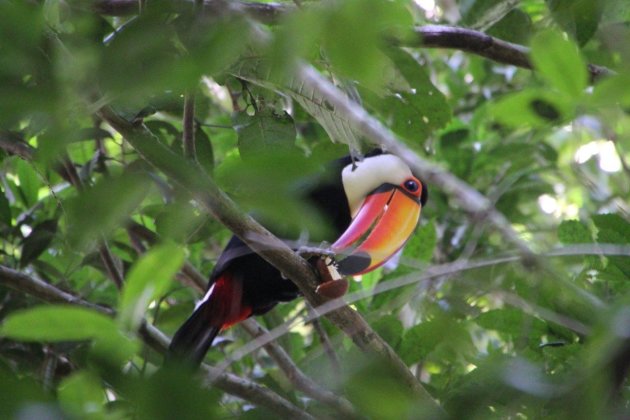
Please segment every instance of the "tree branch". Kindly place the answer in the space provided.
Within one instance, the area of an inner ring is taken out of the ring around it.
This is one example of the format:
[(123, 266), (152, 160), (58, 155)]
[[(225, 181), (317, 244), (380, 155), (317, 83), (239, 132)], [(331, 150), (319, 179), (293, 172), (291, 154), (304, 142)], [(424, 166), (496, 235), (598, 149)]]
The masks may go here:
[[(197, 167), (164, 147), (144, 125), (133, 125), (119, 116), (110, 107), (102, 107), (97, 114), (123, 136), (145, 160), (163, 172), (185, 189), (211, 214), (227, 227), (257, 253), (295, 283), (314, 308), (324, 303), (324, 298), (314, 292), (319, 282), (311, 266), (286, 245), (248, 215), (243, 214), (233, 201), (217, 187), (211, 179)], [(393, 350), (367, 323), (357, 312), (346, 306), (327, 314), (331, 322), (347, 334), (360, 349), (379, 355), (416, 395), (436, 410), (441, 409)]]
[[(355, 418), (359, 415), (349, 401), (322, 387), (307, 376), (298, 368), (284, 349), (275, 342), (269, 342), (264, 347), (266, 351), (287, 376), (289, 380), (294, 386), (305, 394), (319, 401), (329, 405), (335, 409), (346, 418)], [(251, 317), (240, 324), (251, 336), (255, 338), (269, 332)]]
[(194, 90), (191, 90), (184, 95), (184, 103), (182, 123), (183, 128), (182, 132), (182, 136), (184, 156), (191, 160), (196, 161), (195, 138), (195, 126), (194, 122), (195, 106), (195, 97)]
[[(470, 29), (440, 25), (417, 26), (414, 30), (417, 37), (393, 41), (400, 46), (411, 47), (456, 49), (484, 57), (497, 62), (527, 69), (533, 69), (529, 56), (529, 48), (521, 45), (511, 43), (491, 36), (479, 31)], [(611, 69), (593, 64), (587, 64), (591, 84), (603, 77), (615, 74)]]
[[(231, 394), (267, 408), (286, 418), (313, 419), (310, 415), (292, 404), (274, 392), (256, 383), (232, 374), (221, 372), (204, 364), (203, 369), (216, 381), (209, 385), (216, 386)], [(25, 274), (2, 265), (0, 265), (0, 284), (50, 303), (62, 303), (87, 307), (113, 317), (116, 313), (110, 308), (94, 304), (83, 299), (61, 290), (54, 286), (39, 279)], [(139, 334), (145, 342), (160, 353), (166, 353), (170, 340), (156, 328), (144, 321), (141, 326)]]
[[(374, 288), (362, 290), (348, 294), (342, 298), (333, 299), (318, 307), (316, 314), (309, 314), (298, 322), (305, 325), (316, 317), (320, 317), (343, 306), (393, 290), (403, 287), (430, 281), (468, 271), (504, 264), (517, 263), (523, 258), (519, 255), (508, 255), (500, 257), (481, 260), (458, 260), (453, 262), (427, 267), (410, 264), (410, 268), (423, 269), (421, 274), (415, 272), (401, 277), (377, 284)], [(506, 297), (506, 302), (542, 319), (562, 326), (579, 334), (587, 335), (591, 333), (591, 328), (581, 322), (546, 308), (527, 303), (521, 299), (517, 300), (510, 295), (500, 292), (496, 296)], [(546, 252), (541, 255), (547, 258), (590, 255), (605, 256), (630, 256), (630, 246), (615, 244), (581, 244), (568, 246)], [(255, 342), (251, 342), (235, 351), (230, 357), (232, 361), (227, 361), (226, 366), (230, 363), (239, 360), (268, 343), (278, 339), (298, 324), (294, 319), (285, 322), (257, 338)], [(573, 293), (571, 301), (583, 307), (589, 307), (596, 311), (606, 310), (606, 304), (596, 297), (581, 289), (572, 282), (564, 281), (562, 287)]]
[[(443, 48), (460, 50), (487, 58), (494, 61), (523, 68), (533, 69), (529, 58), (529, 49), (524, 46), (503, 41), (476, 30), (442, 25), (427, 25), (414, 28), (415, 36), (389, 40), (397, 45), (406, 47), (419, 48)], [(293, 12), (298, 9), (291, 5), (276, 3), (254, 3), (239, 1), (229, 3), (231, 7), (262, 23), (269, 24), (278, 24), (286, 14)], [(137, 14), (137, 0), (99, 0), (94, 2), (93, 8), (97, 13), (116, 16)], [(601, 78), (615, 73), (611, 70), (605, 67), (592, 64), (587, 65), (592, 84)], [(219, 0), (205, 0), (205, 8), (220, 8), (223, 2)], [(172, 2), (173, 9), (179, 9), (190, 5), (191, 1), (179, 0)]]

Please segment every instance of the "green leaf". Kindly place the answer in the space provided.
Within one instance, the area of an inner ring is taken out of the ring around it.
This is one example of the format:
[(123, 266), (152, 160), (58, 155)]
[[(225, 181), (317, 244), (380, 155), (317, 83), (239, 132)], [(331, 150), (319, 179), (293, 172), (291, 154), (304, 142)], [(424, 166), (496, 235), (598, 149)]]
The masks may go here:
[(407, 330), (400, 345), (400, 354), (406, 364), (412, 364), (426, 359), (430, 354), (434, 354), (437, 359), (444, 361), (452, 360), (456, 354), (469, 353), (473, 348), (471, 339), (468, 331), (459, 323), (455, 319), (442, 315), (431, 320), (425, 321)]
[[(604, 243), (621, 244), (625, 245), (630, 244), (630, 223), (618, 215), (614, 214), (593, 215), (593, 220), (598, 230), (597, 237), (599, 243)], [(630, 257), (618, 256), (610, 256), (606, 258), (610, 261), (609, 262), (619, 268), (626, 276), (630, 276)]]
[(420, 226), (411, 237), (404, 249), (403, 256), (411, 258), (417, 261), (430, 262), (437, 244), (437, 234), (434, 219), (432, 219), (427, 223)]
[(553, 87), (572, 98), (580, 98), (587, 85), (588, 75), (586, 65), (577, 48), (572, 42), (564, 38), (562, 34), (556, 31), (548, 30), (538, 34), (532, 39), (531, 52), (531, 57), (535, 70)]
[[(24, 372), (16, 372), (3, 362), (0, 366), (0, 418), (9, 419), (17, 419), (25, 417), (26, 410), (29, 406), (38, 405), (46, 408), (46, 415), (54, 416), (54, 409), (52, 404), (52, 396), (50, 392), (45, 392), (40, 382), (36, 382), (34, 375), (25, 375)], [(53, 418), (60, 418), (63, 416), (60, 415)]]
[(103, 363), (113, 368), (121, 368), (136, 354), (142, 349), (142, 343), (137, 339), (126, 335), (122, 331), (118, 330), (116, 334), (108, 336), (95, 338), (90, 353), (91, 358), (99, 364)]
[(110, 317), (90, 309), (80, 307), (64, 305), (52, 305), (48, 306), (40, 306), (30, 309), (15, 312), (8, 316), (0, 327), (0, 335), (12, 339), (22, 341), (44, 341), (51, 342), (88, 340), (100, 337), (108, 338), (118, 334), (116, 324)]
[(392, 87), (397, 93), (383, 98), (377, 98), (370, 104), (376, 107), (386, 120), (391, 121), (391, 126), (398, 134), (417, 145), (435, 130), (446, 126), (451, 117), (451, 111), (444, 95), (432, 83), (425, 69), (408, 53), (398, 48), (387, 49), (388, 57), (393, 61), (398, 71), (407, 84), (403, 90)]
[(94, 373), (87, 371), (78, 371), (67, 377), (58, 386), (58, 396), (61, 407), (68, 413), (80, 418), (103, 418), (104, 414), (103, 410), (105, 402), (105, 393), (100, 380)]
[(533, 28), (532, 20), (530, 15), (518, 9), (513, 9), (488, 29), (487, 34), (509, 42), (521, 44), (528, 44)]
[(208, 216), (204, 213), (200, 213), (199, 209), (186, 200), (175, 200), (174, 202), (164, 205), (159, 205), (159, 212), (155, 218), (156, 230), (160, 237), (175, 241), (182, 244), (192, 239), (191, 235), (198, 233), (202, 234), (207, 232), (199, 232), (208, 220)]
[[(617, 214), (601, 214), (592, 216), (593, 221), (600, 232), (607, 230), (617, 233), (624, 242), (615, 242), (618, 243), (630, 243), (630, 223), (619, 215)], [(598, 237), (602, 243), (600, 238)]]
[(210, 139), (201, 126), (197, 126), (195, 132), (195, 148), (196, 156), (197, 160), (201, 166), (208, 174), (212, 174), (214, 167), (214, 153), (212, 145)]
[[(130, 400), (134, 402), (136, 406), (135, 412), (140, 419), (166, 420), (178, 418), (196, 420), (221, 418), (225, 411), (219, 411), (221, 406), (220, 399), (224, 394), (216, 387), (202, 387), (199, 378), (184, 369), (177, 369), (170, 366), (165, 366), (152, 375), (137, 375), (133, 378), (129, 377), (126, 381), (126, 387)], [(133, 416), (123, 416), (128, 418)]]
[(143, 175), (132, 173), (128, 173), (123, 176), (104, 178), (94, 186), (81, 192), (78, 197), (68, 200), (65, 207), (68, 214), (68, 235), (72, 244), (79, 249), (83, 249), (102, 234), (106, 235), (122, 223), (127, 220), (145, 196), (149, 186), (149, 179)]
[(296, 130), (292, 119), (286, 112), (279, 114), (268, 108), (257, 111), (254, 116), (250, 116), (245, 112), (236, 113), (233, 117), (233, 124), (237, 132), (239, 149), (241, 156), (245, 159), (254, 158), (263, 153), (287, 152), (295, 149)]
[(630, 107), (630, 92), (627, 88), (630, 84), (630, 73), (626, 72), (611, 76), (610, 76), (597, 83), (594, 87), (592, 98), (592, 104), (595, 108), (603, 106), (619, 105), (623, 107)]
[(521, 126), (544, 127), (554, 124), (560, 124), (573, 116), (575, 104), (568, 100), (564, 96), (555, 94), (547, 90), (531, 88), (515, 93), (509, 94), (501, 98), (496, 102), (488, 106), (489, 113), (500, 123), (510, 126)]
[(382, 75), (389, 64), (387, 59), (380, 48), (383, 44), (383, 32), (403, 27), (411, 28), (411, 17), (409, 13), (401, 2), (388, 2), (381, 0), (351, 0), (339, 3), (340, 7), (328, 15), (322, 35), (325, 50), (336, 70), (345, 76), (377, 91), (381, 90), (382, 84)]
[(37, 202), (39, 189), (42, 185), (39, 176), (32, 165), (25, 161), (19, 159), (14, 161), (15, 162), (16, 172), (19, 182), (19, 193), (26, 207), (31, 207)]
[[(433, 413), (420, 403), (420, 399), (415, 396), (395, 372), (388, 365), (377, 358), (368, 359), (358, 356), (344, 364), (344, 369), (352, 368), (353, 372), (347, 378), (343, 388), (353, 404), (368, 418), (385, 419), (433, 418), (440, 415)], [(359, 363), (363, 365), (357, 367)]]
[(579, 45), (583, 45), (590, 40), (597, 30), (603, 12), (608, 1), (594, 0), (545, 0), (555, 21), (566, 31), (576, 39)]
[(403, 333), (403, 327), (401, 322), (395, 315), (389, 314), (379, 318), (371, 324), (374, 329), (388, 344), (394, 348), (396, 348), (401, 340)]
[(561, 242), (567, 244), (592, 243), (594, 242), (592, 235), (587, 226), (579, 221), (575, 220), (570, 220), (566, 221), (563, 221), (558, 228), (558, 237)]
[(183, 249), (173, 243), (165, 243), (153, 248), (136, 262), (127, 276), (125, 284), (121, 293), (121, 298), (119, 306), (118, 319), (126, 329), (135, 330), (139, 324), (150, 302), (164, 294), (169, 288), (173, 278), (183, 264), (185, 255)]
[(546, 329), (545, 322), (524, 313), (520, 310), (511, 308), (504, 308), (502, 309), (490, 310), (479, 315), (475, 318), (475, 322), (483, 328), (495, 330), (514, 337), (526, 334), (534, 337), (538, 337), (543, 334)]
[(503, 19), (507, 15), (515, 10), (515, 2), (511, 0), (477, 0), (473, 1), (463, 2), (460, 12), (462, 13), (462, 22), (464, 26), (483, 31), (485, 31), (490, 27)]

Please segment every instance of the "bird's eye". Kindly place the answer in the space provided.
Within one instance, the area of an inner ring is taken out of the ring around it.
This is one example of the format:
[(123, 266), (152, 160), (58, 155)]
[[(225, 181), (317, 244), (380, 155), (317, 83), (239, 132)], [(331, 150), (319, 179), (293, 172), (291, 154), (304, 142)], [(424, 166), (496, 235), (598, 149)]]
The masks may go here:
[(406, 190), (412, 193), (414, 193), (418, 191), (419, 187), (419, 185), (417, 181), (412, 179), (408, 179), (410, 180), (405, 181), (403, 185)]

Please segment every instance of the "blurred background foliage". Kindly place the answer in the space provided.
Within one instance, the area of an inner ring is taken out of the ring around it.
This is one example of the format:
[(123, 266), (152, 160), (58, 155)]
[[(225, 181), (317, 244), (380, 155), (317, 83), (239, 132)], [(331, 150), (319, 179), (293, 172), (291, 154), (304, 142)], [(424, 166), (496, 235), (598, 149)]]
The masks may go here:
[[(26, 288), (6, 287), (0, 277), (0, 418), (156, 418), (269, 417), (269, 409), (203, 384), (188, 373), (160, 371), (162, 356), (136, 333), (143, 318), (169, 336), (185, 320), (200, 294), (176, 274), (185, 261), (206, 277), (231, 233), (199, 207), (187, 192), (148, 163), (95, 112), (107, 104), (132, 124), (147, 126), (161, 144), (182, 155), (184, 99), (194, 99), (194, 141), (198, 163), (239, 205), (282, 233), (308, 226), (314, 239), (326, 225), (300, 197), (301, 186), (313, 182), (322, 163), (348, 153), (348, 145), (360, 148), (362, 140), (350, 132), (341, 137), (321, 120), (335, 112), (302, 100), (300, 90), (278, 90), (291, 79), (292, 64), (298, 56), (316, 66), (422, 156), (442, 166), (487, 197), (542, 260), (539, 269), (520, 263), (510, 244), (459, 208), (451, 197), (433, 185), (420, 225), (396, 266), (385, 267), (351, 282), (352, 304), (387, 341), (452, 418), (595, 418), (628, 416), (630, 393), (624, 381), (630, 362), (630, 202), (630, 43), (630, 5), (625, 0), (395, 0), (302, 1), (271, 6), (290, 12), (256, 23), (244, 14), (249, 4), (214, 2), (204, 15), (190, 2), (35, 0), (0, 2), (0, 262), (101, 308), (55, 304), (32, 297)], [(374, 418), (418, 418), (424, 409), (393, 372), (361, 352), (324, 318), (319, 325), (299, 324), (277, 339), (296, 365), (315, 381), (349, 399), (362, 416)], [(459, 51), (393, 47), (386, 39), (409, 36), (414, 25), (445, 24), (474, 29), (530, 48), (534, 72)], [(313, 416), (335, 416), (331, 407), (298, 391), (260, 347), (227, 367), (234, 374), (252, 379)], [(209, 353), (206, 361), (217, 364), (253, 339), (239, 327), (233, 327)], [(303, 300), (298, 300), (278, 307), (259, 321), (269, 329), (309, 312)], [(615, 74), (592, 83), (586, 63), (608, 66)], [(334, 358), (321, 342), (321, 329), (332, 343)]]

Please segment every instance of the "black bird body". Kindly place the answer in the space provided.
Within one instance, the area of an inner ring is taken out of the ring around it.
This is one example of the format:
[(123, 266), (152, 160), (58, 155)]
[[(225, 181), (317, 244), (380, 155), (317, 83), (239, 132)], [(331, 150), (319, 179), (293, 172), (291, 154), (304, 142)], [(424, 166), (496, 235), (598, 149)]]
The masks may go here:
[[(169, 357), (195, 364), (199, 364), (218, 333), (222, 330), (251, 316), (264, 314), (273, 308), (277, 303), (289, 301), (298, 297), (300, 293), (294, 283), (283, 277), (278, 270), (249, 248), (240, 238), (233, 236), (220, 256), (211, 275), (206, 294), (199, 303), (190, 318), (182, 325), (173, 338), (169, 351)], [(320, 238), (331, 243), (346, 231), (352, 223), (353, 218), (342, 178), (342, 170), (353, 163), (349, 156), (334, 161), (325, 168), (325, 173), (317, 184), (305, 192), (305, 196), (329, 224), (328, 232), (330, 237)], [(426, 202), (426, 188), (422, 188), (422, 198), (418, 197), (418, 201)], [(380, 150), (367, 155), (365, 159), (380, 155)]]

